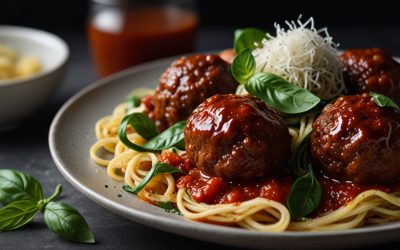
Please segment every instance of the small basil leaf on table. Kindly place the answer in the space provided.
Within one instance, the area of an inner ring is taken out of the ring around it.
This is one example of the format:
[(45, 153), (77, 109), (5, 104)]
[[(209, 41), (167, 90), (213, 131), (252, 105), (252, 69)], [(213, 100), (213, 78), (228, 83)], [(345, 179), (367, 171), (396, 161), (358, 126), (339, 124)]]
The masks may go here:
[(254, 75), (256, 68), (256, 64), (255, 59), (250, 49), (245, 49), (245, 50), (238, 54), (234, 59), (232, 63), (231, 68), (232, 74), (237, 81), (242, 84), (244, 84), (248, 79)]
[(312, 212), (317, 208), (321, 201), (322, 195), (322, 190), (321, 186), (319, 182), (311, 170), (305, 175), (298, 178), (294, 183), (291, 189), (289, 194), (287, 203), (288, 207), (290, 213), (293, 218), (298, 219), (306, 216)]
[(315, 107), (321, 100), (321, 99), (307, 90), (287, 81), (284, 79), (274, 74), (262, 72), (254, 74), (244, 85), (246, 90), (252, 95), (264, 101), (269, 105), (276, 108), (284, 113), (291, 114), (296, 114), (308, 111)]
[(137, 194), (147, 185), (153, 177), (159, 174), (174, 173), (184, 173), (183, 171), (169, 164), (162, 162), (158, 162), (154, 164), (154, 165), (143, 180), (135, 187), (132, 188), (132, 187), (128, 185), (124, 185), (123, 188), (125, 191)]
[(246, 29), (241, 29), (235, 30), (234, 37), (234, 48), (237, 54), (247, 49), (253, 50), (256, 46), (255, 43), (261, 43), (261, 42), (265, 37), (266, 39), (266, 32), (262, 30), (254, 28), (244, 28)]
[(178, 215), (182, 215), (180, 211), (176, 208), (175, 208), (171, 202), (158, 202), (159, 207), (165, 210), (166, 212), (173, 213)]
[(399, 110), (399, 107), (393, 100), (386, 96), (378, 93), (373, 92), (369, 92), (369, 94), (372, 98), (372, 101), (376, 103), (379, 107), (387, 107), (394, 108), (398, 110)]
[(124, 117), (119, 127), (118, 132), (119, 139), (129, 148), (141, 152), (158, 152), (164, 149), (175, 147), (182, 149), (184, 148), (184, 129), (186, 125), (186, 121), (182, 121), (174, 124), (166, 130), (152, 138), (145, 144), (141, 146), (131, 142), (127, 135), (127, 129), (130, 119), (130, 117), (135, 115), (137, 113), (133, 113)]
[(137, 113), (133, 113), (129, 115), (124, 117), (124, 119), (128, 119), (128, 123), (132, 126), (135, 131), (144, 138), (148, 140), (149, 140), (158, 135), (159, 134), (157, 130), (154, 122), (147, 116), (142, 113), (138, 112)]
[(35, 178), (30, 175), (23, 173), (19, 171), (6, 169), (2, 169), (0, 172), (0, 202), (4, 205), (10, 204), (15, 201), (23, 200), (27, 200), (38, 201), (44, 198), (43, 190), (41, 185)]
[(49, 202), (46, 207), (44, 214), (44, 218), (45, 222), (49, 229), (58, 235), (69, 240), (77, 242), (86, 243), (94, 243), (95, 241), (92, 233), (87, 223), (84, 218), (80, 215), (78, 211), (66, 204), (57, 202)]
[(18, 200), (20, 201), (15, 201), (0, 209), (0, 231), (14, 230), (23, 226), (32, 221), (35, 217), (39, 210), (39, 208), (35, 202), (31, 200)]

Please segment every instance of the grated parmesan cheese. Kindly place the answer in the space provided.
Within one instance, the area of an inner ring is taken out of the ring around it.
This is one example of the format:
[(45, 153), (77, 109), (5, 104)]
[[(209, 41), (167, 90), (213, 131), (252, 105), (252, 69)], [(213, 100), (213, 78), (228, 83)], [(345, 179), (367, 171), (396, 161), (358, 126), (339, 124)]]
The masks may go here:
[(319, 30), (315, 30), (313, 17), (302, 23), (299, 19), (297, 22), (286, 22), (288, 29), (281, 28), (278, 24), (275, 24), (276, 32), (276, 37), (267, 34), (267, 38), (262, 41), (253, 52), (256, 62), (257, 68), (257, 72), (268, 72), (276, 74), (289, 81), (312, 92), (323, 99), (328, 100), (345, 92), (345, 87), (342, 74), (342, 65), (338, 55), (337, 46), (333, 41), (326, 28)]

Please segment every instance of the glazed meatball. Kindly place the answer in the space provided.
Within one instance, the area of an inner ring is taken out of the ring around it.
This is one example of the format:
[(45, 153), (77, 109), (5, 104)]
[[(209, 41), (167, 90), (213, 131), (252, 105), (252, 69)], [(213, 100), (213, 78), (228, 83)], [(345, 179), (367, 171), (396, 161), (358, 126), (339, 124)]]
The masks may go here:
[(343, 75), (346, 86), (350, 94), (359, 94), (372, 91), (385, 95), (393, 99), (398, 103), (400, 103), (400, 64), (393, 60), (392, 57), (381, 49), (377, 48), (371, 49), (358, 49), (348, 50), (343, 53), (341, 57), (344, 67)]
[(220, 177), (230, 181), (247, 181), (263, 178), (283, 165), (288, 157), (290, 148), (290, 137), (286, 123), (273, 108), (269, 107), (262, 101), (250, 96), (226, 95), (215, 95), (207, 100), (194, 110), (188, 121), (184, 132), (185, 138), (186, 152), (191, 162), (205, 174), (209, 176)]
[(179, 121), (187, 119), (194, 109), (207, 98), (217, 94), (223, 94), (234, 93), (238, 84), (232, 76), (230, 70), (230, 65), (224, 61), (217, 55), (207, 55), (198, 54), (181, 58), (173, 63), (162, 75), (159, 81), (159, 85), (153, 98), (154, 110), (148, 115), (155, 120), (159, 130), (162, 131)]
[(311, 138), (311, 152), (313, 163), (329, 176), (343, 180), (348, 180), (362, 184), (381, 184), (396, 180), (400, 175), (400, 112), (392, 108), (383, 108), (379, 107), (374, 103), (369, 95), (365, 93), (361, 95), (345, 96), (338, 98), (336, 102), (325, 107), (322, 113), (316, 120), (313, 125), (313, 130)]

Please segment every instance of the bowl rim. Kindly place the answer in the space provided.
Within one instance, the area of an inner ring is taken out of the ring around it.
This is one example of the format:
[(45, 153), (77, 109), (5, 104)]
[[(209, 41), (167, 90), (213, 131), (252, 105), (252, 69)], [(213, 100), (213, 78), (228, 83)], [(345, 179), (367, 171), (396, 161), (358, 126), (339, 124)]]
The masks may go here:
[(62, 58), (58, 62), (47, 69), (27, 77), (20, 77), (0, 80), (0, 88), (2, 87), (15, 85), (28, 84), (31, 82), (42, 77), (50, 74), (56, 71), (66, 64), (70, 57), (70, 49), (67, 43), (61, 38), (57, 35), (44, 30), (29, 27), (12, 25), (0, 25), (0, 31), (4, 29), (9, 29), (18, 32), (24, 32), (24, 31), (37, 33), (51, 38), (61, 47), (64, 52)]

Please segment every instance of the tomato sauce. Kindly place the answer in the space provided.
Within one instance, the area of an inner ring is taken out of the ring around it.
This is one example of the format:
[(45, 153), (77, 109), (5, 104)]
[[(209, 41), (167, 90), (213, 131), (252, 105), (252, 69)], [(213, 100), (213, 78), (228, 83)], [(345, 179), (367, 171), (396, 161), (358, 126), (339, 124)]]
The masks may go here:
[(163, 153), (161, 157), (161, 161), (169, 164), (176, 167), (185, 172), (189, 172), (190, 170), (194, 168), (194, 167), (189, 160), (185, 155), (181, 156), (172, 152), (170, 152), (166, 151), (168, 152), (163, 152)]
[(311, 217), (317, 217), (344, 206), (354, 199), (358, 195), (363, 192), (368, 190), (375, 189), (385, 192), (389, 193), (393, 192), (400, 191), (400, 184), (392, 184), (387, 186), (377, 185), (364, 185), (358, 184), (348, 181), (342, 181), (336, 180), (327, 176), (321, 174), (317, 176), (323, 191), (322, 199), (319, 206), (311, 215)]
[[(177, 188), (188, 188), (190, 193), (195, 201), (210, 204), (226, 204), (230, 203), (237, 204), (255, 198), (260, 197), (276, 201), (286, 205), (288, 196), (295, 179), (289, 176), (278, 176), (267, 178), (266, 180), (249, 183), (240, 183), (228, 182), (219, 177), (210, 177), (203, 174), (189, 162), (186, 156), (180, 156), (173, 153), (163, 153), (162, 160), (183, 170), (190, 170), (187, 175), (183, 175), (176, 176), (177, 184)], [(400, 191), (400, 183), (392, 184), (388, 186), (368, 185), (361, 185), (346, 181), (341, 182), (321, 174), (316, 174), (323, 190), (322, 200), (319, 206), (309, 217), (316, 217), (321, 216), (329, 212), (337, 209), (347, 204), (362, 192), (373, 189), (377, 189), (388, 193), (398, 191)]]
[(210, 204), (217, 204), (240, 203), (255, 198), (260, 197), (276, 201), (285, 204), (293, 181), (290, 177), (278, 178), (269, 178), (263, 181), (254, 183), (242, 183), (228, 182), (219, 177), (209, 177), (204, 175), (197, 169), (192, 169), (187, 176), (179, 178), (177, 185), (179, 187), (184, 187), (189, 188), (191, 194), (194, 200)]
[(170, 7), (131, 9), (114, 8), (105, 10), (98, 13), (89, 21), (88, 28), (88, 34), (95, 63), (100, 76), (105, 76), (142, 62), (162, 57), (190, 52), (194, 49), (195, 32), (198, 22), (197, 15), (193, 12), (174, 7)]

